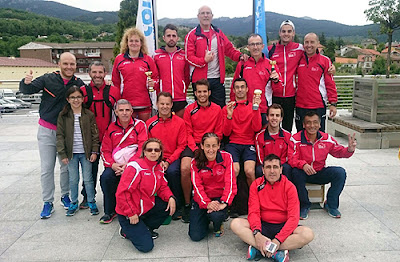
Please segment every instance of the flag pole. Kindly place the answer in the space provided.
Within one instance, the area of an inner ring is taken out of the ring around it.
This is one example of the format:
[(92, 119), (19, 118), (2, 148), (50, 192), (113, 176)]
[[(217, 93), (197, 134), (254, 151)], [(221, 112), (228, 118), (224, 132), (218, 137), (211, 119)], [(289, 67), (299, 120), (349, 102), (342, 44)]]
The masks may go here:
[(155, 36), (154, 34), (155, 40), (155, 49), (157, 50), (159, 45), (158, 40), (158, 24), (157, 13), (157, 9), (156, 0), (152, 0), (153, 2), (153, 11), (154, 27), (154, 32)]

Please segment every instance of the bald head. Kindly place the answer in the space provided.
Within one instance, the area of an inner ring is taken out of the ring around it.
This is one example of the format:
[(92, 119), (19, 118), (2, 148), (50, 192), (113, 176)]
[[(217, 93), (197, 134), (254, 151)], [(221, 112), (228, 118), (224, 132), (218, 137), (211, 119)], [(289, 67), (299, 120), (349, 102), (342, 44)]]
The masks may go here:
[(213, 15), (210, 7), (209, 7), (205, 5), (201, 7), (200, 7), (198, 11), (198, 15), (197, 15), (200, 25), (203, 30), (209, 30), (212, 21)]
[(309, 33), (305, 35), (304, 40), (304, 48), (307, 56), (310, 57), (316, 54), (319, 43), (319, 39), (317, 35), (314, 33)]
[(60, 68), (60, 73), (62, 77), (63, 78), (68, 80), (72, 78), (76, 70), (76, 60), (75, 56), (71, 53), (70, 52), (66, 52), (61, 54), (60, 59), (58, 64)]

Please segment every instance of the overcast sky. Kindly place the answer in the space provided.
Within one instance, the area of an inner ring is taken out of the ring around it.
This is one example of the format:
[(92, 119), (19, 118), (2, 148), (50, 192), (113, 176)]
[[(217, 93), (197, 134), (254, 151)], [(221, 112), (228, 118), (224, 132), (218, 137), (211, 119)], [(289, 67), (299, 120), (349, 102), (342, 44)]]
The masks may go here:
[[(298, 17), (303, 17), (305, 16), (321, 20), (330, 20), (349, 25), (362, 25), (369, 24), (372, 22), (366, 20), (364, 12), (368, 7), (368, 0), (337, 0), (333, 1), (329, 0), (309, 1), (288, 0), (284, 1), (269, 0), (265, 0), (266, 11), (270, 11), (282, 14)], [(191, 18), (196, 17), (198, 8), (204, 4), (210, 6), (214, 14), (214, 18), (223, 16), (226, 17), (246, 17), (252, 14), (252, 0), (157, 0), (157, 12), (158, 20), (165, 17), (172, 18)], [(72, 6), (91, 11), (118, 11), (120, 1), (100, 0), (52, 0)]]

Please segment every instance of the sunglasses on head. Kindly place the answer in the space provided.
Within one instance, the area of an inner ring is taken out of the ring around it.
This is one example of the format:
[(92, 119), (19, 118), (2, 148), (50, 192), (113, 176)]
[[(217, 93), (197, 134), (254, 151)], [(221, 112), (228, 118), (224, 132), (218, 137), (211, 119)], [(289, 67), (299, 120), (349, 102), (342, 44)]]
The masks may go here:
[(159, 148), (147, 148), (143, 151), (149, 152), (149, 153), (153, 152), (153, 151), (157, 153), (161, 152), (161, 149)]

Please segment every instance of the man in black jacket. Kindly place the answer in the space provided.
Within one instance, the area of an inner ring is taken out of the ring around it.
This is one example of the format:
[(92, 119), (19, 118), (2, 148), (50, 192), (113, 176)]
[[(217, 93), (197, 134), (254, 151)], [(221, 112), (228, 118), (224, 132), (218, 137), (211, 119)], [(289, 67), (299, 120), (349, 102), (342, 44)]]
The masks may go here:
[[(61, 54), (59, 64), (60, 70), (55, 72), (43, 75), (33, 80), (33, 71), (31, 70), (20, 83), (20, 91), (25, 94), (34, 94), (43, 91), (39, 112), (40, 117), (39, 122), (39, 126), (37, 135), (41, 164), (41, 175), (42, 197), (44, 202), (44, 206), (40, 215), (42, 219), (49, 218), (54, 210), (53, 204), (55, 187), (54, 180), (54, 170), (56, 158), (56, 126), (59, 113), (67, 102), (65, 95), (66, 91), (73, 85), (80, 86), (84, 85), (83, 81), (75, 76), (76, 66), (76, 57), (67, 51), (66, 53)], [(69, 191), (69, 179), (67, 167), (60, 161), (60, 167), (61, 205), (67, 210), (70, 204)]]

